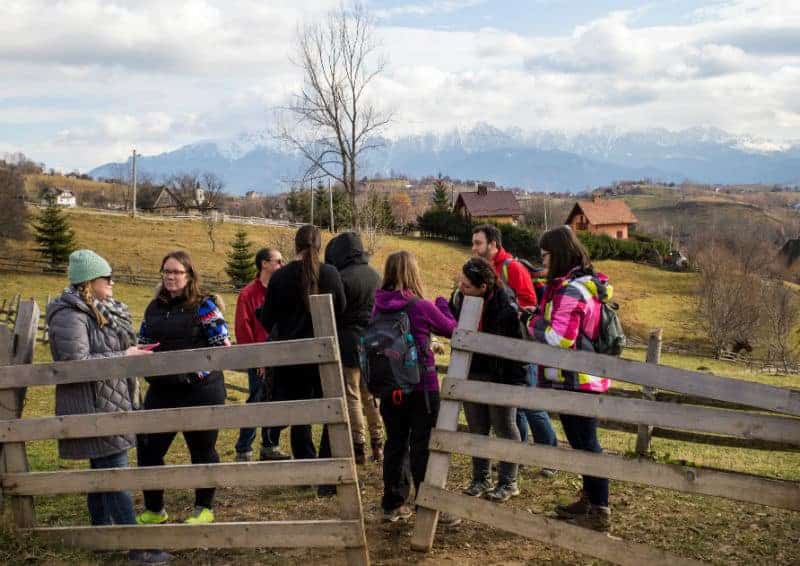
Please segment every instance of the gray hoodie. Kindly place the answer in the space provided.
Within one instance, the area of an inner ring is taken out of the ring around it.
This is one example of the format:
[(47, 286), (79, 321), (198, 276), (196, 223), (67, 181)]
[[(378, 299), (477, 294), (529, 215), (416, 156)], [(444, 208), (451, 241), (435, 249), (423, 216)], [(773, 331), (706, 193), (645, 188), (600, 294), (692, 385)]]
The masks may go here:
[[(48, 305), (46, 317), (49, 328), (49, 341), (53, 359), (57, 361), (83, 360), (123, 356), (124, 352), (117, 334), (107, 326), (102, 328), (98, 325), (89, 308), (71, 287)], [(134, 410), (135, 403), (135, 380), (113, 379), (102, 381), (97, 381), (56, 386), (56, 415), (86, 414)], [(121, 452), (135, 446), (135, 434), (113, 436), (59, 440), (59, 456), (65, 459), (86, 459), (102, 457)]]

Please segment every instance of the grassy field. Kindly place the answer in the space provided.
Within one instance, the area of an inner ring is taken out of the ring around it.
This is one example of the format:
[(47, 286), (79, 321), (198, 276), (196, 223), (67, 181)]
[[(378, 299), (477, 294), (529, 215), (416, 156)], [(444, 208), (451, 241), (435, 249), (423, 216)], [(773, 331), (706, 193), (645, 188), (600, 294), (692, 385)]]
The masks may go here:
[[(611, 502), (614, 514), (611, 534), (717, 564), (800, 564), (800, 514), (775, 509), (611, 481)], [(425, 564), (594, 563), (589, 559), (469, 522), (438, 535), (431, 555), (417, 555), (407, 551), (413, 525), (385, 525), (380, 522), (381, 477), (379, 467), (371, 464), (360, 470), (371, 557), (376, 564)], [(125, 265), (153, 273), (164, 252), (182, 246), (192, 252), (202, 272), (217, 275), (224, 264), (225, 244), (212, 253), (200, 223), (142, 219), (133, 221), (125, 217), (74, 212), (69, 213), (80, 242), (108, 257), (115, 266)], [(643, 336), (653, 326), (663, 326), (666, 340), (691, 347), (704, 345), (702, 331), (698, 326), (692, 294), (695, 275), (672, 273), (625, 262), (601, 262), (599, 267), (612, 277), (627, 326)], [(317, 498), (312, 490), (267, 488), (218, 491), (216, 512), (219, 521), (333, 518), (336, 512), (333, 501)], [(655, 438), (651, 446), (656, 459), (685, 460), (698, 465), (800, 481), (800, 453), (720, 447)], [(420, 260), (429, 296), (447, 293), (468, 249), (458, 245), (407, 238), (382, 238), (373, 263), (379, 270), (387, 254), (397, 249), (410, 249)], [(35, 540), (14, 538), (7, 513), (0, 527), (0, 563), (61, 564), (92, 564), (125, 563), (122, 555), (100, 555), (39, 545)], [(326, 551), (209, 551), (179, 552), (176, 564), (342, 564), (341, 555)], [(522, 496), (508, 503), (512, 507), (536, 513), (549, 513), (555, 503), (571, 500), (579, 486), (578, 476), (560, 472), (553, 481), (539, 478), (534, 468), (522, 471)], [(752, 373), (738, 366), (701, 357), (664, 354), (664, 364), (782, 386), (797, 387), (797, 376), (777, 376)], [(43, 525), (89, 524), (83, 496), (36, 497), (37, 522)], [(43, 302), (47, 294), (56, 295), (65, 283), (64, 277), (0, 273), (0, 299), (19, 293)], [(86, 464), (58, 459), (55, 441), (30, 443), (28, 448), (31, 470), (80, 469)], [(116, 284), (115, 295), (128, 303), (137, 323), (154, 290), (149, 287)], [(54, 408), (53, 388), (30, 388), (24, 416), (53, 415)], [(635, 448), (634, 434), (601, 429), (601, 443), (607, 451), (625, 455)], [(283, 229), (246, 226), (251, 238), (260, 245), (287, 246), (292, 234)], [(193, 498), (188, 490), (167, 492), (167, 507), (177, 522), (190, 512)], [(245, 399), (246, 375), (227, 371), (228, 403), (242, 403)], [(456, 456), (448, 485), (459, 487), (468, 484), (470, 461)], [(217, 447), (223, 461), (233, 461), (237, 431), (222, 430)], [(168, 456), (168, 463), (189, 462), (183, 441), (177, 440)], [(222, 224), (218, 240), (228, 242), (236, 227)], [(36, 351), (36, 362), (50, 361), (48, 350), (39, 344)], [(643, 350), (628, 350), (625, 356), (642, 360)], [(231, 313), (236, 297), (229, 294), (224, 296)], [(560, 442), (566, 442), (558, 420), (554, 421)], [(134, 493), (137, 509), (142, 509), (141, 493)], [(288, 434), (282, 435), (283, 449), (288, 449)], [(442, 356), (436, 361), (446, 365), (449, 356)]]

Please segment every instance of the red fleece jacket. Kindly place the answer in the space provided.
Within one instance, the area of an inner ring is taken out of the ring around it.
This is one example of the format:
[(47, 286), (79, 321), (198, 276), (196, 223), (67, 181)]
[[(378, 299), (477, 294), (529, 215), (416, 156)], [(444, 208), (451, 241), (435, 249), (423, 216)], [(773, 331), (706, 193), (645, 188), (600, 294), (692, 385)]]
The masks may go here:
[(265, 288), (260, 279), (257, 278), (241, 290), (237, 300), (235, 322), (236, 344), (248, 344), (268, 341), (268, 334), (254, 312), (265, 303)]
[[(514, 291), (518, 305), (523, 308), (534, 308), (538, 305), (530, 273), (522, 264), (517, 261), (511, 261), (507, 268), (508, 279), (507, 284)], [(498, 251), (493, 260), (494, 268), (499, 278), (503, 279), (503, 264), (505, 260), (509, 259), (513, 260), (513, 256), (501, 247)]]

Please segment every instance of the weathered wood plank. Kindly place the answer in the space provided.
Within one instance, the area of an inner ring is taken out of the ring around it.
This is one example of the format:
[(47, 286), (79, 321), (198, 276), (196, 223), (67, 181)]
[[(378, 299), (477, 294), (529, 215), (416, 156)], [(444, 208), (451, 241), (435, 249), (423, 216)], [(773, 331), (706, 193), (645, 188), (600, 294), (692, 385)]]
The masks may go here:
[(217, 347), (154, 353), (148, 356), (133, 356), (18, 366), (0, 366), (0, 386), (12, 388), (39, 385), (52, 385), (141, 376), (161, 376), (192, 371), (234, 369), (323, 363), (339, 360), (334, 338), (324, 338), (240, 345), (225, 348)]
[(575, 473), (626, 481), (703, 495), (709, 495), (786, 509), (800, 510), (800, 483), (703, 468), (655, 463), (645, 459), (627, 459), (619, 456), (538, 445), (522, 445), (518, 442), (479, 435), (433, 430), (430, 449), (489, 458), (500, 461), (510, 461), (522, 464), (563, 470)]
[(800, 419), (775, 415), (765, 415), (696, 406), (690, 406), (637, 399), (630, 399), (593, 394), (504, 385), (486, 382), (453, 380), (448, 378), (442, 384), (442, 397), (503, 406), (537, 409), (635, 424), (647, 424), (660, 427), (697, 432), (729, 435), (741, 438), (755, 439), (800, 445)]
[[(427, 507), (417, 498), (418, 506), (414, 532), (411, 541), (412, 548), (419, 551), (429, 552), (432, 547), (439, 516), (436, 508)], [(425, 481), (432, 486), (443, 489), (446, 485), (450, 462), (450, 455), (443, 452), (432, 452), (429, 456), (425, 477)], [(483, 300), (473, 297), (465, 297), (458, 325), (459, 331), (473, 331), (477, 329), (482, 309)], [(454, 400), (443, 400), (440, 404), (440, 408), (436, 426), (437, 430), (453, 431), (457, 430), (461, 402)], [(454, 381), (466, 381), (472, 360), (472, 352), (454, 349), (451, 354), (451, 359), (448, 371), (448, 379)]]
[(55, 543), (98, 550), (118, 550), (159, 548), (173, 550), (208, 548), (277, 548), (344, 547), (358, 543), (359, 537), (359, 526), (357, 521), (320, 520), (306, 521), (243, 522), (190, 525), (183, 524), (120, 526), (35, 528), (31, 532), (36, 536)]
[(602, 533), (572, 525), (568, 523), (531, 514), (527, 512), (502, 506), (480, 499), (452, 493), (424, 482), (422, 486), (416, 504), (442, 511), (549, 544), (625, 566), (639, 566), (643, 564), (650, 566), (670, 566), (701, 563), (690, 559), (676, 556), (655, 548), (614, 538)]
[[(351, 566), (366, 566), (370, 563), (364, 525), (360, 491), (356, 483), (338, 485), (337, 492), (339, 515), (342, 519), (357, 521), (360, 526), (360, 536), (358, 544), (351, 545), (346, 548), (347, 563)], [(333, 337), (335, 345), (338, 352), (338, 339), (331, 295), (315, 295), (310, 297), (310, 307), (315, 337)], [(350, 462), (351, 474), (355, 477), (356, 473), (349, 417), (349, 413), (345, 410), (340, 423), (328, 425), (328, 435), (332, 457), (345, 458)], [(320, 364), (319, 369), (323, 396), (345, 398), (344, 380), (340, 359), (331, 362)]]
[[(20, 364), (30, 364), (33, 358), (36, 329), (38, 323), (39, 309), (34, 301), (20, 302), (18, 296), (17, 301), (17, 313), (11, 347), (0, 347), (10, 354), (12, 367), (28, 367)], [(21, 417), (26, 395), (26, 388), (0, 390), (0, 419), (17, 419)], [(35, 520), (34, 503), (32, 497), (24, 496), (12, 496), (10, 499), (16, 528), (29, 528), (34, 526)], [(28, 472), (28, 464), (25, 443), (5, 443), (2, 455), (4, 462), (4, 469), (9, 472)]]
[(153, 433), (175, 431), (291, 425), (341, 422), (348, 415), (342, 398), (323, 398), (310, 400), (258, 403), (243, 405), (226, 405), (208, 406), (62, 416), (0, 421), (0, 442), (15, 442), (50, 439), (95, 437), (132, 433)]
[(0, 477), (3, 490), (10, 495), (45, 495), (132, 490), (219, 488), (236, 488), (268, 486), (272, 485), (287, 486), (351, 483), (356, 480), (349, 459), (330, 459), (175, 465), (152, 467), (142, 467), (5, 474)]
[(523, 362), (611, 377), (621, 381), (703, 397), (741, 404), (762, 409), (800, 416), (800, 390), (793, 390), (752, 382), (663, 366), (625, 360), (621, 358), (559, 348), (524, 340), (514, 339), (468, 330), (458, 330), (450, 341), (453, 348), (502, 357)]

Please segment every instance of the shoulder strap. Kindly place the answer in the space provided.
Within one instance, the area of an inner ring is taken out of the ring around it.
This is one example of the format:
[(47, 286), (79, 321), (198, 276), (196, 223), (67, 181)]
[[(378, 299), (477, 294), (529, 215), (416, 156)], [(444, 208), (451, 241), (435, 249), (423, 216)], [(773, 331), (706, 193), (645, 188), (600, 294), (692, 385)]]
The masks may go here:
[(515, 258), (508, 258), (503, 261), (503, 263), (501, 271), (501, 275), (504, 283), (507, 285), (509, 280), (508, 275), (508, 267), (510, 264), (514, 259)]

